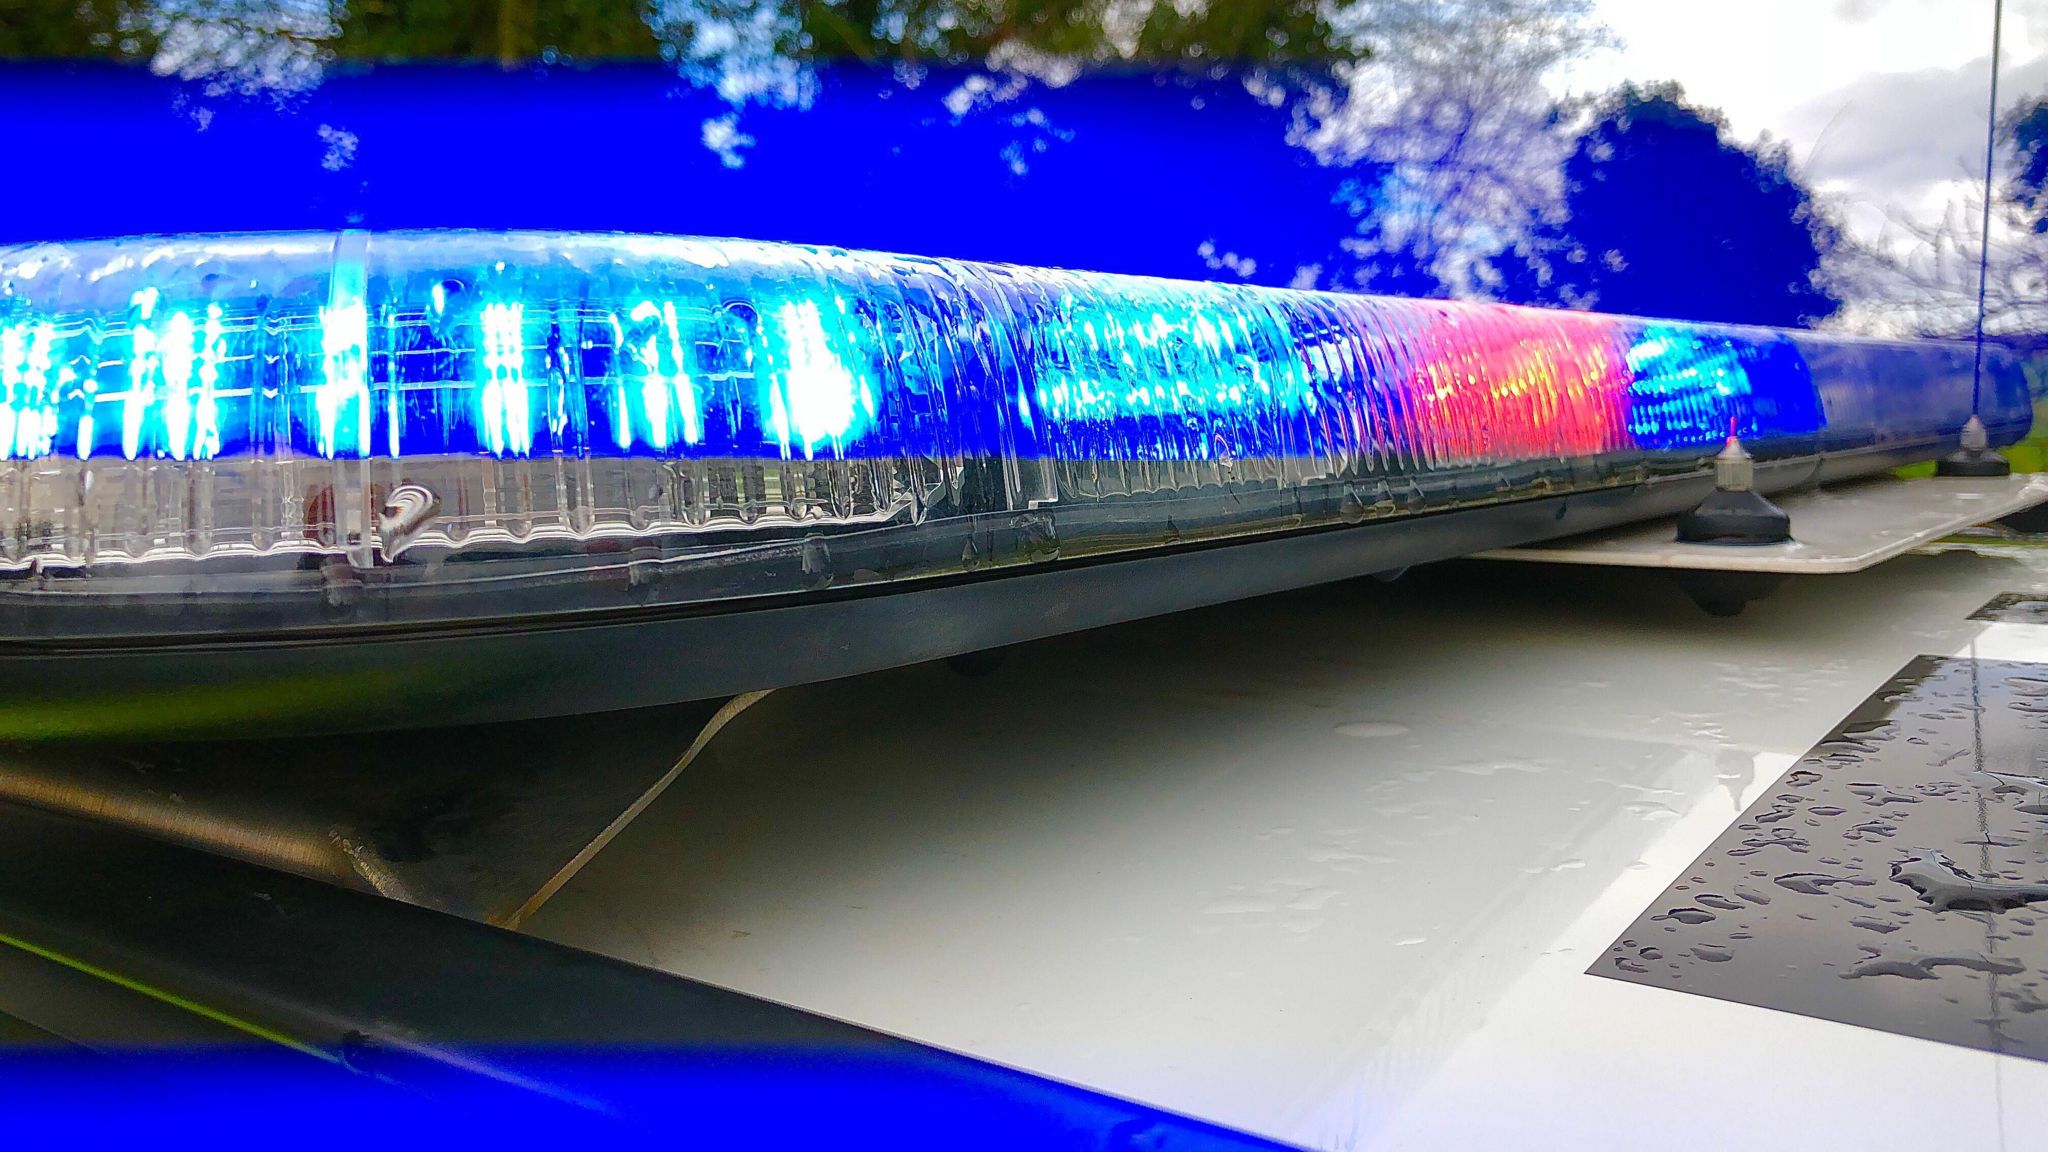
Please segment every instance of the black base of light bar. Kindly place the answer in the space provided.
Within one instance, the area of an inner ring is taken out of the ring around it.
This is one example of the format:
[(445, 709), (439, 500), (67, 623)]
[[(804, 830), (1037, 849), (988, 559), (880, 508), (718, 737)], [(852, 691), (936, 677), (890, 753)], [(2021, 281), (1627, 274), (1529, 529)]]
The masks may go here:
[[(0, 647), (0, 738), (256, 735), (457, 725), (645, 707), (846, 676), (1585, 532), (1680, 513), (1715, 491), (1713, 475), (1703, 472), (1625, 486), (1377, 521), (1352, 526), (978, 574), (685, 609), (625, 610), (571, 625), (542, 621), (495, 622), (455, 629), (100, 645), (14, 642)], [(1927, 444), (1757, 464), (1756, 487), (1767, 492), (1844, 479), (1927, 458)]]
[(0, 803), (0, 1038), (0, 1100), (17, 1135), (58, 1123), (73, 1142), (99, 1135), (141, 1136), (201, 1123), (288, 1135), (310, 1122), (341, 1121), (364, 1133), (424, 1120), (471, 1136), (518, 1131), (522, 1144), (572, 1137), (713, 1147), (1077, 1148), (1252, 1149), (1277, 1144), (746, 996), (456, 918), (55, 815)]

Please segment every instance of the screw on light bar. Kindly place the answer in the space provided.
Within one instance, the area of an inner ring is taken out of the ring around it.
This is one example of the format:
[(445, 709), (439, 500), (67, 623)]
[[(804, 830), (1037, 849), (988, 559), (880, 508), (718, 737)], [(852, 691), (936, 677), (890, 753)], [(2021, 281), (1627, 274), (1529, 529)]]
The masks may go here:
[[(119, 240), (0, 249), (0, 572), (0, 599), (14, 605), (178, 602), (252, 626), (469, 618), (798, 592), (1301, 529), (1701, 472), (1731, 429), (1763, 460), (1947, 441), (1970, 414), (1970, 349), (1473, 304), (1189, 283), (732, 241), (619, 235), (350, 232)], [(2011, 439), (2030, 419), (2024, 380), (1995, 356), (1982, 411), (1995, 434)], [(82, 612), (19, 627), (96, 632), (135, 625)]]

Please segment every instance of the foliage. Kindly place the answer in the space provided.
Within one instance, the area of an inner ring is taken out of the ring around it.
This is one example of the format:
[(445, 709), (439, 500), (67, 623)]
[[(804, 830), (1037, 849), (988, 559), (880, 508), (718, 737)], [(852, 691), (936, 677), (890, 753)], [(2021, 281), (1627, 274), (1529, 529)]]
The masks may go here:
[(1810, 325), (1833, 314), (1841, 304), (1823, 282), (1821, 265), (1839, 242), (1839, 232), (1798, 179), (1785, 148), (1765, 142), (1749, 148), (1732, 141), (1719, 114), (1689, 105), (1677, 85), (1641, 88), (1631, 83), (1596, 103), (1563, 168), (1563, 203), (1495, 263), (1507, 299), (1661, 317), (1788, 326)]
[(1996, 138), (1998, 168), (2007, 175), (1992, 184), (1988, 237), (1985, 231), (1985, 187), (1980, 178), (1971, 180), (1937, 223), (1895, 218), (1900, 249), (1860, 252), (1852, 284), (1866, 311), (1894, 319), (1891, 326), (1922, 335), (1969, 336), (1976, 330), (1981, 275), (1984, 307), (1983, 326), (1988, 334), (2035, 349), (2048, 342), (2048, 96), (2024, 99), (2001, 120)]
[(960, 65), (1019, 53), (1088, 62), (1118, 61), (1263, 64), (1328, 61), (1349, 56), (1351, 48), (1333, 29), (1325, 5), (1308, 0), (1220, 0), (1200, 5), (1177, 5), (1166, 0), (1135, 4), (1113, 0), (811, 0), (797, 5), (798, 41), (787, 48), (815, 59), (856, 59), (870, 62), (895, 58)]
[(1523, 233), (1535, 213), (1555, 202), (1563, 144), (1552, 130), (1554, 104), (1542, 78), (1566, 62), (1609, 43), (1608, 31), (1594, 19), (1590, 0), (1363, 0), (1344, 10), (1371, 47), (1371, 59), (1350, 67), (1345, 103), (1325, 114), (1308, 144), (1328, 162), (1347, 167), (1364, 163), (1386, 174), (1377, 183), (1356, 182), (1354, 206), (1361, 225), (1348, 246), (1354, 262), (1337, 281), (1343, 286), (1409, 295), (1483, 294), (1490, 290), (1484, 258)]
[(706, 58), (730, 45), (765, 50), (788, 60), (958, 64), (1052, 58), (1078, 63), (1148, 63), (1328, 66), (1365, 57), (1362, 39), (1337, 29), (1345, 6), (1310, 0), (1217, 0), (1193, 5), (1153, 0), (0, 0), (0, 58), (153, 59), (165, 24), (216, 29), (230, 37), (261, 31), (286, 37), (309, 26), (326, 28), (324, 50), (339, 58), (369, 60), (493, 60), (508, 66), (538, 59)]
[(2048, 98), (2038, 98), (2029, 106), (2024, 107), (2008, 120), (2006, 131), (2016, 168), (2010, 184), (2009, 195), (2029, 219), (2031, 233), (2048, 233)]
[(349, 0), (342, 8), (333, 48), (340, 57), (382, 61), (486, 59), (509, 65), (544, 56), (577, 60), (656, 58), (661, 48), (647, 19), (650, 12), (648, 0)]
[(137, 33), (141, 15), (151, 6), (148, 0), (0, 0), (0, 59), (51, 59), (84, 58), (147, 59), (155, 50), (155, 39)]

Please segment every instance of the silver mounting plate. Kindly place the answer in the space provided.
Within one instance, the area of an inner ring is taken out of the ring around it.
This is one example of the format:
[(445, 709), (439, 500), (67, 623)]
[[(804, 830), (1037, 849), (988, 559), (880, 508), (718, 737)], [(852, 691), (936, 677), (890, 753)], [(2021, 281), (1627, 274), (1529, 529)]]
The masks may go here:
[(1793, 541), (1769, 545), (1682, 544), (1675, 537), (1675, 518), (1666, 518), (1529, 545), (1478, 552), (1478, 558), (1544, 563), (1803, 575), (1839, 574), (1860, 571), (1951, 534), (2048, 502), (2048, 473), (1993, 478), (1886, 478), (1771, 495), (1772, 500), (1791, 515)]

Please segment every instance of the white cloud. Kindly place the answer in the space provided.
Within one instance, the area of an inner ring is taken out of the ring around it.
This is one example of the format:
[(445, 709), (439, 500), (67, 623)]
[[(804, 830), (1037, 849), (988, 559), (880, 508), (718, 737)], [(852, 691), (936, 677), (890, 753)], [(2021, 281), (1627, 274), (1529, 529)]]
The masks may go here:
[[(1623, 41), (1620, 49), (1590, 58), (1559, 79), (1563, 86), (1581, 92), (1601, 90), (1623, 80), (1678, 80), (1692, 100), (1724, 111), (1738, 135), (1752, 138), (1764, 132), (1790, 140), (1801, 154), (1813, 142), (1794, 134), (1788, 121), (1793, 110), (1869, 77), (1939, 68), (1956, 68), (1986, 56), (1991, 34), (1992, 0), (1850, 0), (1856, 11), (1845, 15), (1840, 0), (1722, 0), (1712, 5), (1672, 3), (1668, 0), (1600, 0), (1597, 11)], [(2035, 23), (2048, 30), (2048, 0), (2011, 0), (2008, 10), (2007, 64), (2012, 64), (2029, 21), (2017, 9), (2028, 8), (2042, 15)]]
[[(1981, 162), (1988, 91), (1993, 0), (1722, 0), (1711, 7), (1657, 0), (1599, 0), (1597, 12), (1616, 32), (1621, 47), (1584, 61), (1553, 80), (1561, 92), (1596, 93), (1624, 80), (1680, 82), (1692, 101), (1724, 112), (1736, 137), (1750, 141), (1764, 135), (1787, 142), (1809, 179), (1839, 205), (1855, 234), (1870, 240), (1901, 214), (1926, 223), (1938, 218)], [(2048, 0), (2007, 0), (2001, 105), (2010, 108), (2024, 96), (2048, 91)]]
[[(1939, 185), (1967, 178), (1981, 170), (1986, 128), (1989, 59), (1981, 57), (1954, 68), (1931, 68), (1905, 73), (1872, 74), (1788, 110), (1784, 122), (1787, 136), (1812, 142), (1806, 149), (1806, 169), (1810, 178), (1867, 202), (1907, 206), (1922, 201)], [(2005, 68), (2001, 83), (2001, 106), (2008, 109), (2024, 98), (2048, 92), (2048, 56)]]
[[(1724, 112), (1737, 139), (1752, 140), (1764, 135), (1787, 143), (1808, 180), (1826, 196), (1855, 238), (1900, 258), (1918, 250), (1914, 232), (1932, 227), (1974, 199), (1985, 139), (1993, 0), (1717, 0), (1712, 5), (1661, 0), (1597, 0), (1597, 13), (1621, 40), (1620, 48), (1584, 60), (1551, 79), (1559, 93), (1593, 94), (1625, 81), (1679, 81), (1692, 102)], [(2048, 92), (2048, 0), (2006, 0), (2000, 107)], [(1848, 324), (1882, 327), (1888, 320), (1858, 305)]]

